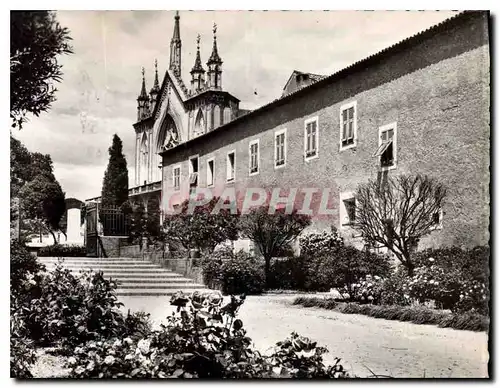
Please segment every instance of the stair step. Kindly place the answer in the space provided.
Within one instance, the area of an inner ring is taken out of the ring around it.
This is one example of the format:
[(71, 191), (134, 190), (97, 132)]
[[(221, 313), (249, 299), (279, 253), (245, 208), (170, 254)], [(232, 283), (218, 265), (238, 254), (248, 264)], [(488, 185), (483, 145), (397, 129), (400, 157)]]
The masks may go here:
[[(65, 263), (61, 263), (61, 266), (69, 268), (108, 268), (112, 269), (117, 268), (162, 268), (155, 264), (140, 263), (140, 264), (121, 263), (105, 264), (98, 263), (92, 264), (70, 263), (63, 262)], [(54, 263), (44, 264), (48, 267), (54, 267), (58, 264)]]
[(138, 284), (130, 285), (132, 284), (120, 284), (118, 290), (129, 289), (139, 289), (162, 290), (183, 290), (188, 288), (191, 289), (203, 289), (207, 288), (204, 285), (200, 285), (195, 283), (189, 283), (171, 284), (165, 283), (163, 284), (159, 283), (154, 284), (146, 284), (142, 285)]
[[(138, 261), (142, 259), (134, 258), (115, 257), (109, 258), (105, 258), (81, 257), (62, 257), (56, 256), (54, 257), (37, 257), (37, 259), (41, 261), (48, 260), (54, 260), (56, 261), (60, 259), (68, 260), (81, 261), (92, 261), (96, 262), (105, 261), (122, 261), (120, 262)], [(144, 261), (148, 261), (146, 260), (141, 260)]]
[(190, 294), (195, 291), (199, 291), (201, 289), (177, 289), (165, 290), (143, 289), (117, 289), (116, 294), (118, 296), (163, 296), (174, 295), (176, 292), (181, 291), (186, 294)]
[[(93, 272), (103, 272), (106, 274), (115, 274), (119, 273), (128, 274), (174, 274), (174, 272), (160, 268), (141, 268), (137, 269), (131, 268), (92, 268)], [(68, 269), (72, 272), (88, 271), (91, 268), (68, 268), (63, 266), (63, 268)], [(48, 271), (56, 268), (54, 267), (47, 267)]]
[(60, 262), (59, 260), (54, 260), (38, 260), (42, 263), (48, 265), (55, 265), (59, 263), (62, 265), (69, 265), (67, 264), (76, 265), (142, 265), (147, 264), (156, 265), (148, 261), (141, 260), (127, 261), (104, 260), (102, 261), (90, 261), (76, 260), (66, 259)]
[(112, 278), (122, 285), (125, 284), (159, 284), (172, 283), (176, 284), (181, 283), (189, 283), (193, 284), (193, 280), (188, 278), (180, 277), (175, 278), (160, 279), (152, 278), (154, 279), (144, 278)]

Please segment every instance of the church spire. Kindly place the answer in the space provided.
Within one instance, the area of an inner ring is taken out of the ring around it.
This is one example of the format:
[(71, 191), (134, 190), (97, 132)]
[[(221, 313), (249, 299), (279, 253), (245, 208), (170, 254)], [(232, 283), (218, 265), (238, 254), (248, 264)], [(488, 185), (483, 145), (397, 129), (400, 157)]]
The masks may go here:
[(146, 91), (145, 78), (145, 71), (143, 67), (142, 69), (142, 85), (140, 94), (137, 99), (138, 103), (138, 115), (137, 117), (138, 121), (139, 121), (145, 118), (149, 113), (149, 98)]
[(213, 46), (211, 55), (207, 63), (208, 64), (214, 63), (218, 64), (222, 64), (222, 60), (219, 56), (217, 46), (217, 38), (216, 34), (217, 30), (217, 26), (214, 22), (213, 31), (214, 36), (213, 39)]
[(212, 53), (207, 63), (208, 69), (208, 87), (217, 89), (221, 89), (221, 83), (222, 85), (221, 78), (222, 72), (221, 67), (222, 63), (223, 63), (218, 53), (217, 44), (217, 38), (216, 34), (217, 30), (217, 26), (214, 22), (213, 31), (214, 36), (213, 41), (213, 46)]
[(154, 108), (158, 95), (160, 91), (158, 76), (158, 66), (157, 59), (155, 59), (155, 74), (154, 83), (152, 88), (150, 92), (151, 100), (151, 105), (152, 109)]
[(191, 82), (192, 92), (194, 93), (199, 90), (201, 90), (204, 86), (204, 75), (205, 71), (203, 68), (200, 56), (200, 36), (198, 33), (197, 40), (197, 51), (194, 65), (190, 73), (191, 73), (192, 77)]
[(155, 61), (155, 74), (154, 83), (152, 88), (150, 92), (150, 94), (154, 92), (158, 93), (160, 89), (159, 85), (158, 72), (158, 63), (156, 58)]
[(142, 71), (142, 85), (140, 95), (138, 96), (138, 100), (147, 100), (149, 99), (147, 93), (146, 94), (145, 76), (145, 70), (143, 66)]
[(180, 24), (179, 20), (180, 20), (179, 12), (176, 11), (173, 34), (170, 46), (170, 69), (180, 77), (181, 73), (181, 49), (182, 43), (181, 45), (180, 30)]

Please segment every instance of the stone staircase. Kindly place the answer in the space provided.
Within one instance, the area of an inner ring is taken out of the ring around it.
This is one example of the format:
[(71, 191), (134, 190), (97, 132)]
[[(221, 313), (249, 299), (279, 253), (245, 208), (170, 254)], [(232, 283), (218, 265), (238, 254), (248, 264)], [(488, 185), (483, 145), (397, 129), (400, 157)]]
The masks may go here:
[[(179, 274), (171, 271), (149, 261), (130, 258), (102, 258), (80, 257), (71, 257), (69, 258), (64, 258), (61, 264), (65, 268), (70, 269), (73, 273), (78, 274), (82, 270), (102, 271), (106, 279), (110, 278), (116, 281), (118, 285), (117, 290), (117, 295), (124, 296), (160, 296), (173, 294), (180, 290), (186, 293), (191, 293), (196, 290), (202, 290), (208, 287), (196, 283), (191, 279), (186, 278)], [(45, 265), (49, 271), (54, 269), (59, 260), (57, 257), (39, 257), (38, 260)]]

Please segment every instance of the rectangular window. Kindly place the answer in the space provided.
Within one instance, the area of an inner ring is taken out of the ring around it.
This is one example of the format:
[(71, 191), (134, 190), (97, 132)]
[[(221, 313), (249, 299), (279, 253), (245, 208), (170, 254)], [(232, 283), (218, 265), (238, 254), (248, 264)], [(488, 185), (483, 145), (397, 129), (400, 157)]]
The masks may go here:
[(207, 161), (207, 186), (209, 187), (214, 185), (214, 159), (212, 158)]
[(397, 127), (396, 123), (391, 123), (393, 124), (386, 125), (379, 128), (379, 135), (378, 148), (374, 155), (375, 157), (379, 158), (380, 167), (383, 169), (392, 169), (396, 167), (397, 137)]
[(304, 145), (305, 161), (312, 159), (318, 156), (318, 118), (316, 117), (305, 121), (304, 136)]
[(279, 131), (275, 132), (275, 168), (277, 168), (285, 166), (286, 162), (286, 129), (284, 129)]
[(432, 222), (431, 226), (431, 230), (442, 229), (443, 225), (442, 226), (443, 217), (443, 213), (442, 209), (440, 209), (431, 216), (431, 222)]
[(249, 173), (250, 175), (254, 175), (259, 173), (259, 161), (260, 157), (259, 152), (259, 141), (258, 139), (251, 142), (250, 141), (249, 148)]
[(180, 174), (181, 170), (180, 166), (177, 166), (173, 168), (173, 184), (174, 190), (180, 190)]
[(341, 106), (340, 111), (340, 148), (341, 150), (354, 147), (356, 146), (357, 134), (357, 105), (355, 101), (348, 104)]
[(235, 177), (235, 151), (232, 151), (227, 154), (227, 181), (230, 182), (230, 181), (234, 181)]
[(339, 209), (339, 213), (340, 227), (343, 228), (348, 227), (355, 223), (356, 217), (356, 203), (353, 192), (345, 192), (340, 194)]
[(190, 171), (189, 181), (190, 187), (195, 186), (197, 186), (198, 180), (198, 158), (199, 157), (196, 156), (189, 158), (189, 173)]

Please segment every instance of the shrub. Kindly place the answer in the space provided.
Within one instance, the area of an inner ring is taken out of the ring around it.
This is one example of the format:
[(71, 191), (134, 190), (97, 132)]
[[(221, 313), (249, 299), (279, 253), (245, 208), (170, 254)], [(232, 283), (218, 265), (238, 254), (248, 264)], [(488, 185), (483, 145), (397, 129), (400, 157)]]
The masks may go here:
[(316, 257), (311, 259), (308, 265), (308, 278), (305, 285), (307, 290), (327, 291), (333, 288), (348, 290), (352, 290), (352, 285), (368, 275), (386, 277), (390, 270), (390, 265), (387, 257), (373, 253), (362, 251), (350, 246), (341, 246), (334, 252), (328, 255)]
[(260, 294), (264, 289), (264, 274), (262, 266), (258, 259), (250, 256), (242, 251), (234, 254), (231, 248), (224, 248), (214, 253), (211, 257), (204, 260), (202, 264), (203, 270), (204, 282), (211, 288), (219, 289), (225, 294), (235, 294), (239, 293), (252, 294)]
[(30, 370), (36, 360), (36, 356), (33, 344), (33, 341), (26, 338), (27, 330), (23, 320), (21, 319), (16, 301), (12, 299), (11, 303), (10, 316), (10, 374), (11, 378), (15, 378), (24, 379), (33, 377)]
[(301, 255), (310, 257), (326, 255), (330, 254), (338, 250), (343, 244), (343, 239), (339, 235), (336, 229), (332, 228), (331, 232), (325, 231), (306, 234), (300, 238), (299, 242), (300, 246), (300, 253)]
[(45, 266), (37, 261), (36, 257), (30, 254), (25, 245), (16, 241), (11, 241), (10, 246), (10, 277), (11, 293), (17, 294), (21, 291), (21, 287), (23, 286), (25, 281), (31, 281), (33, 276), (41, 271), (45, 270)]
[(86, 247), (78, 245), (65, 245), (57, 244), (55, 245), (43, 247), (39, 250), (38, 255), (40, 257), (86, 257)]
[(152, 333), (149, 337), (136, 341), (130, 338), (110, 340), (99, 343), (93, 341), (75, 349), (74, 356), (69, 358), (70, 377), (77, 378), (97, 377), (102, 378), (267, 378), (277, 377), (308, 378), (347, 377), (347, 373), (337, 359), (335, 365), (328, 367), (324, 365), (322, 356), (326, 351), (308, 339), (292, 333), (291, 337), (277, 344), (275, 351), (268, 357), (262, 355), (251, 347), (251, 339), (247, 335), (242, 321), (236, 318), (238, 310), (246, 298), (231, 296), (227, 304), (223, 305), (223, 298), (220, 294), (195, 292), (190, 296), (179, 293), (172, 297), (171, 304), (177, 307), (177, 312), (170, 316), (166, 325)]
[(489, 318), (476, 312), (456, 313), (451, 313), (441, 310), (437, 310), (422, 306), (399, 306), (395, 305), (389, 306), (382, 305), (378, 306), (367, 304), (362, 305), (357, 303), (340, 303), (336, 302), (332, 299), (313, 297), (297, 297), (293, 302), (294, 305), (301, 305), (305, 307), (316, 307), (328, 309), (347, 314), (360, 314), (373, 317), (378, 318), (411, 322), (417, 324), (429, 324), (436, 325), (440, 327), (447, 327), (459, 330), (488, 331), (489, 327)]
[(489, 247), (478, 247), (468, 250), (453, 247), (433, 250), (429, 249), (417, 254), (416, 261), (419, 267), (415, 271), (415, 275), (408, 287), (411, 295), (420, 301), (434, 300), (440, 307), (457, 311), (474, 310), (482, 314), (488, 314), (489, 288), (489, 262), (490, 252)]
[(23, 301), (22, 316), (26, 324), (28, 336), (38, 344), (45, 345), (53, 345), (60, 343), (63, 347), (70, 348), (89, 340), (96, 340), (115, 336), (130, 335), (140, 336), (149, 334), (150, 326), (145, 315), (140, 313), (123, 315), (119, 309), (122, 305), (117, 299), (115, 291), (117, 285), (104, 278), (101, 272), (83, 272), (80, 277), (76, 277), (67, 269), (57, 266), (55, 270), (45, 275), (30, 291), (31, 295), (37, 296)]
[(305, 285), (309, 275), (307, 270), (308, 258), (301, 256), (296, 257), (292, 257), (284, 259), (277, 259), (272, 263), (270, 271), (270, 280), (269, 289), (304, 290), (306, 289)]

